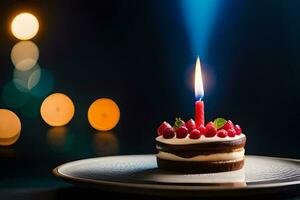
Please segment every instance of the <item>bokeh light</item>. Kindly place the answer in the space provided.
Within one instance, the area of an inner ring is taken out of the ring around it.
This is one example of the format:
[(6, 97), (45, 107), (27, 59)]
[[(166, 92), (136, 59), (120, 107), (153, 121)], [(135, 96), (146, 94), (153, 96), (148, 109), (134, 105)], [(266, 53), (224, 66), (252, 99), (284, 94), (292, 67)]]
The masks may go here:
[(11, 59), (13, 63), (17, 70), (24, 71), (31, 69), (37, 62), (39, 57), (39, 50), (37, 46), (31, 41), (20, 41), (22, 42), (18, 42), (12, 49), (11, 54)]
[[(38, 74), (33, 73), (29, 79), (27, 84), (31, 85), (38, 76), (40, 76), (38, 83), (30, 90), (30, 92), (33, 96), (40, 97), (44, 97), (48, 95), (52, 92), (54, 85), (54, 78), (51, 72), (45, 69), (41, 68), (40, 73), (40, 75)], [(38, 73), (37, 71), (36, 73)]]
[(214, 27), (214, 23), (219, 9), (222, 4), (221, 0), (211, 0), (207, 1), (201, 0), (184, 0), (179, 2), (181, 2), (183, 22), (186, 27), (186, 33), (189, 39), (190, 45), (192, 49), (191, 49), (195, 56), (200, 54), (203, 59), (208, 51), (207, 50), (207, 45), (210, 40), (211, 33)]
[(48, 130), (47, 135), (46, 137), (48, 146), (54, 151), (59, 152), (64, 152), (69, 151), (73, 142), (73, 138), (70, 131), (67, 127), (53, 127)]
[(30, 94), (25, 92), (23, 92), (18, 89), (17, 88), (13, 82), (14, 81), (10, 81), (3, 87), (2, 92), (2, 98), (5, 105), (11, 108), (19, 108), (26, 104), (30, 97)]
[(74, 105), (72, 101), (69, 97), (64, 94), (60, 93), (54, 93), (47, 97), (43, 102), (40, 109), (41, 115), (43, 119), (48, 125), (53, 126), (63, 126), (70, 122), (73, 117), (75, 110)]
[(118, 140), (113, 132), (99, 132), (95, 134), (93, 138), (93, 143), (94, 149), (97, 155), (102, 156), (108, 156), (117, 154), (119, 149), (119, 145)]
[(20, 120), (16, 114), (9, 110), (5, 109), (0, 109), (0, 145), (6, 146), (9, 145), (13, 144), (17, 141), (20, 136), (21, 128), (21, 124)]
[(102, 98), (93, 102), (89, 108), (88, 113), (88, 120), (91, 126), (97, 130), (102, 131), (107, 131), (113, 129), (117, 124), (120, 118), (120, 111), (118, 105), (112, 100), (108, 98)]
[(28, 92), (37, 85), (40, 79), (41, 75), (41, 70), (39, 65), (37, 63), (34, 67), (26, 71), (21, 71), (17, 69), (14, 70), (13, 77), (13, 81), (17, 89), (18, 89), (23, 92)]
[(14, 36), (19, 39), (22, 40), (28, 40), (34, 37), (37, 33), (39, 29), (39, 23), (36, 17), (30, 13), (21, 13), (14, 18), (11, 25), (11, 30)]

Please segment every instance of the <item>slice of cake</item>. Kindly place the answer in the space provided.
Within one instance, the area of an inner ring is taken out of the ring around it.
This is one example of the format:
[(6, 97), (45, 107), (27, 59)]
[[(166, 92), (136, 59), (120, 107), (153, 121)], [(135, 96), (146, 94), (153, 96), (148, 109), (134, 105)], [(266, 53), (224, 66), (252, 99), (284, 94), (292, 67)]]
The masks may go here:
[(157, 158), (158, 167), (164, 170), (191, 173), (204, 173), (221, 172), (237, 170), (242, 168), (244, 164), (244, 158), (246, 138), (241, 129), (238, 125), (234, 125), (230, 120), (226, 120), (222, 118), (217, 118), (214, 122), (210, 122), (205, 126), (201, 125), (200, 127), (196, 128), (193, 120), (192, 119), (185, 123), (185, 122), (178, 118), (173, 127), (166, 122), (163, 122), (158, 129), (158, 136), (156, 139), (156, 146), (158, 151)]

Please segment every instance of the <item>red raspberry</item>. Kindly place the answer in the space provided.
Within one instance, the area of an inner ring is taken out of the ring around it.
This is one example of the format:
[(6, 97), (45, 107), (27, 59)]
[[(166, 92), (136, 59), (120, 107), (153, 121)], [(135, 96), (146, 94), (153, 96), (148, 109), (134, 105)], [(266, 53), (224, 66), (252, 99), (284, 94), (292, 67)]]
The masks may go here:
[(225, 138), (228, 134), (228, 132), (226, 130), (222, 129), (221, 129), (217, 131), (217, 136), (223, 138)]
[(206, 129), (204, 125), (199, 125), (201, 126), (197, 129), (200, 131), (201, 135), (205, 135)]
[(193, 129), (197, 128), (196, 127), (195, 123), (193, 119), (188, 120), (190, 121), (185, 122), (185, 125), (188, 129), (190, 133)]
[(210, 127), (214, 127), (214, 123), (212, 122), (210, 122), (206, 124), (206, 128)]
[(176, 137), (182, 139), (180, 138), (185, 138), (188, 134), (188, 128), (184, 127), (186, 126), (182, 126), (176, 129)]
[(228, 131), (230, 129), (234, 129), (234, 125), (231, 120), (228, 120), (226, 124), (221, 128), (224, 129)]
[(236, 132), (234, 128), (230, 128), (232, 129), (227, 130), (229, 138), (230, 137), (235, 137), (236, 133)]
[(167, 139), (170, 139), (174, 137), (175, 136), (175, 132), (173, 128), (171, 127), (166, 127), (163, 132), (163, 137)]
[(170, 127), (171, 129), (171, 125), (165, 121), (159, 126), (159, 128), (157, 130), (158, 135), (162, 135), (165, 128)]
[(205, 135), (205, 137), (214, 137), (217, 133), (217, 131), (214, 126), (213, 122), (209, 122), (206, 126)]
[(199, 139), (201, 136), (201, 134), (199, 130), (197, 129), (195, 129), (191, 131), (189, 135), (189, 138), (192, 139)]
[(235, 125), (235, 127), (236, 135), (240, 135), (242, 132), (242, 130), (239, 125)]

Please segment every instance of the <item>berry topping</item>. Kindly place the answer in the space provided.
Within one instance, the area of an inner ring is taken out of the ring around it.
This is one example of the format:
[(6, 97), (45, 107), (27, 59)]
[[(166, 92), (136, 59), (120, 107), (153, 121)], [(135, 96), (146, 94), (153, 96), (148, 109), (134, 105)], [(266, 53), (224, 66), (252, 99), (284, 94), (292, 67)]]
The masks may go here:
[(228, 131), (230, 129), (234, 129), (234, 125), (231, 120), (228, 120), (226, 124), (221, 128), (224, 129)]
[(165, 121), (159, 126), (159, 128), (157, 130), (158, 135), (162, 135), (164, 130), (164, 129), (168, 127), (171, 128), (171, 125)]
[(201, 126), (197, 129), (200, 131), (201, 135), (205, 135), (206, 129), (204, 125), (199, 125)]
[(206, 126), (205, 135), (205, 137), (214, 137), (217, 133), (217, 131), (215, 127), (214, 128), (214, 123), (213, 122), (209, 122)]
[(163, 132), (163, 137), (167, 139), (170, 139), (174, 137), (175, 136), (175, 132), (173, 128), (171, 127), (166, 127)]
[(229, 138), (230, 137), (235, 137), (236, 133), (235, 129), (233, 128), (231, 128), (227, 130)]
[(235, 125), (235, 127), (236, 135), (240, 135), (242, 132), (242, 130), (239, 125)]
[(206, 128), (213, 127), (214, 127), (214, 123), (212, 122), (210, 122), (206, 124)]
[(176, 129), (176, 137), (180, 139), (185, 138), (188, 134), (188, 128), (184, 127), (186, 126), (182, 126)]
[(185, 125), (188, 129), (190, 133), (193, 129), (197, 128), (196, 127), (195, 123), (193, 119), (191, 119), (185, 123)]
[(201, 134), (199, 130), (198, 129), (194, 129), (190, 132), (189, 137), (191, 139), (199, 139), (201, 136)]
[(217, 136), (223, 138), (225, 138), (228, 134), (228, 132), (226, 130), (222, 129), (221, 129), (217, 131)]

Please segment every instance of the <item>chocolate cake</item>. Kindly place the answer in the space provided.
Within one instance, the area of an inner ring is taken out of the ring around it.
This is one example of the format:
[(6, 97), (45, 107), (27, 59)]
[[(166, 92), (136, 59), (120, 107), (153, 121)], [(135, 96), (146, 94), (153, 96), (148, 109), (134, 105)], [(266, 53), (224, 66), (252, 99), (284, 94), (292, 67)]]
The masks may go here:
[[(181, 123), (181, 126), (175, 126), (171, 127), (165, 121), (158, 131), (160, 135), (156, 138), (157, 158), (157, 163), (159, 168), (164, 170), (191, 173), (207, 173), (231, 171), (241, 169), (244, 164), (244, 159), (246, 136), (241, 133), (241, 128), (237, 125), (234, 126), (230, 120), (226, 121), (222, 124), (216, 125), (216, 123), (211, 122), (201, 128), (189, 127), (191, 123), (191, 119), (188, 123)], [(185, 132), (183, 135), (183, 128)]]

